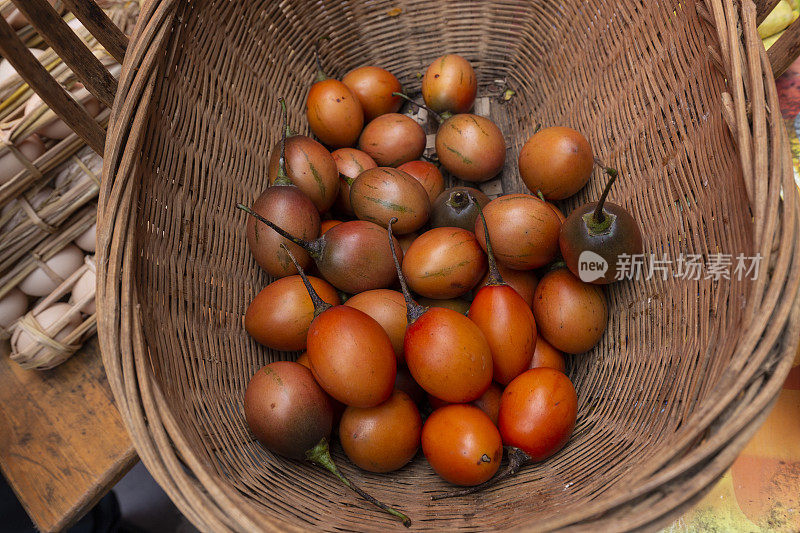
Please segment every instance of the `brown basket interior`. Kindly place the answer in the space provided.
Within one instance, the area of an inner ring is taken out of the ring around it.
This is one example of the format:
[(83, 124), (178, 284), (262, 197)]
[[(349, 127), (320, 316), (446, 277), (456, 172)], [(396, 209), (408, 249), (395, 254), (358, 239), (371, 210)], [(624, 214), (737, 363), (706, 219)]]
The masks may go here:
[[(473, 62), (485, 95), (496, 80), (505, 78), (517, 94), (507, 104), (492, 103), (492, 115), (508, 137), (509, 151), (502, 182), (504, 192), (524, 191), (516, 170), (517, 152), (537, 124), (573, 126), (586, 134), (599, 157), (622, 172), (611, 199), (626, 206), (642, 224), (648, 254), (752, 254), (747, 203), (737, 151), (720, 112), (724, 78), (707, 51), (717, 33), (699, 17), (692, 2), (606, 1), (459, 2), (229, 1), (194, 1), (179, 9), (155, 91), (137, 178), (141, 180), (136, 235), (139, 256), (135, 276), (151, 364), (173, 411), (195, 451), (246, 498), (269, 515), (296, 525), (336, 529), (383, 529), (396, 524), (354, 497), (320, 470), (274, 456), (253, 441), (244, 422), (240, 400), (249, 377), (266, 362), (291, 355), (273, 353), (250, 340), (241, 319), (249, 301), (269, 280), (250, 257), (244, 238), (244, 216), (234, 208), (236, 202), (250, 203), (266, 184), (268, 152), (279, 134), (277, 97), (288, 98), (292, 128), (308, 133), (302, 104), (313, 76), (312, 43), (325, 34), (332, 38), (322, 46), (323, 65), (336, 77), (361, 64), (377, 64), (394, 72), (411, 93), (419, 88), (418, 72), (444, 51), (462, 54)], [(419, 528), (484, 530), (528, 524), (620, 490), (692, 425), (692, 413), (713, 388), (734, 352), (749, 281), (654, 279), (616, 284), (607, 291), (611, 316), (606, 337), (592, 353), (570, 359), (569, 370), (580, 399), (579, 421), (572, 440), (560, 454), (480, 496), (432, 503), (429, 494), (446, 488), (421, 457), (397, 473), (379, 476), (356, 471), (337, 450), (337, 461), (367, 490), (408, 512)], [(603, 180), (598, 175), (567, 207), (599, 196)], [(390, 17), (388, 10), (400, 7), (402, 14)]]

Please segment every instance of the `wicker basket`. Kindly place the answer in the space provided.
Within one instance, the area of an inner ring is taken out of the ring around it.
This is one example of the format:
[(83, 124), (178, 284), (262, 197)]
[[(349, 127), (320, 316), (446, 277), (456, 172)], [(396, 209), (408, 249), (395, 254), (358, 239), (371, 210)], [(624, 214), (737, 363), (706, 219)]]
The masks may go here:
[[(518, 150), (537, 123), (570, 125), (586, 133), (601, 158), (622, 171), (613, 199), (629, 207), (643, 225), (647, 253), (762, 254), (762, 267), (757, 280), (648, 280), (615, 285), (608, 292), (611, 319), (604, 341), (590, 354), (570, 359), (569, 371), (581, 401), (573, 439), (559, 454), (481, 495), (432, 503), (428, 496), (447, 487), (421, 459), (389, 476), (358, 472), (336, 453), (346, 472), (359, 479), (365, 489), (410, 514), (418, 530), (573, 529), (587, 531), (654, 529), (694, 503), (731, 463), (768, 412), (790, 366), (798, 340), (798, 205), (787, 142), (768, 59), (755, 30), (756, 9), (751, 0), (667, 1), (598, 0), (461, 2), (393, 1), (152, 0), (145, 3), (126, 60), (111, 119), (100, 197), (98, 251), (98, 327), (106, 369), (118, 404), (143, 462), (185, 515), (203, 531), (385, 530), (402, 527), (353, 496), (320, 470), (274, 456), (252, 440), (241, 413), (244, 386), (258, 367), (280, 356), (255, 344), (242, 328), (242, 315), (255, 292), (269, 281), (251, 258), (245, 243), (244, 218), (233, 206), (251, 201), (266, 184), (268, 151), (279, 135), (277, 97), (287, 97), (293, 129), (306, 131), (301, 107), (313, 76), (312, 44), (326, 34), (322, 62), (334, 76), (362, 64), (378, 64), (394, 72), (409, 91), (419, 88), (418, 72), (444, 50), (462, 54), (475, 64), (484, 96), (502, 79), (517, 93), (507, 104), (492, 103), (490, 113), (512, 141), (501, 185), (506, 192), (523, 190), (514, 166)], [(593, 180), (574, 202), (598, 198), (601, 180)]]

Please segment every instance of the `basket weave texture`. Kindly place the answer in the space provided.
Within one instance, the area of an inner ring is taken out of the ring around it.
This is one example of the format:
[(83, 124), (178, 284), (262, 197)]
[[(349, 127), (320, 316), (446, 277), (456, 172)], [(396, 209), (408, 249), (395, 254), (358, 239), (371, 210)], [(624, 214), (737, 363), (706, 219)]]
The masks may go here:
[[(302, 0), (195, 1), (153, 0), (145, 3), (126, 60), (110, 124), (100, 196), (98, 247), (98, 326), (106, 370), (121, 411), (143, 462), (179, 507), (202, 531), (384, 530), (401, 527), (365, 504), (320, 470), (274, 456), (252, 439), (243, 420), (242, 396), (249, 377), (262, 365), (281, 356), (255, 344), (245, 333), (241, 321), (248, 302), (269, 281), (253, 261), (245, 244), (244, 217), (234, 204), (251, 202), (266, 185), (268, 150), (279, 137), (277, 97), (288, 99), (292, 128), (307, 133), (302, 105), (313, 76), (312, 46), (318, 37), (329, 34), (321, 59), (332, 76), (365, 63), (392, 70), (411, 93), (420, 87), (417, 73), (442, 52), (460, 53), (474, 64), (483, 95), (501, 78), (517, 93), (508, 103), (492, 106), (491, 115), (509, 139), (508, 163), (500, 182), (505, 193), (525, 190), (514, 168), (518, 151), (537, 124), (573, 126), (586, 134), (599, 157), (622, 172), (611, 199), (626, 206), (642, 224), (648, 254), (762, 254), (758, 279), (652, 279), (616, 284), (607, 291), (611, 319), (603, 342), (588, 355), (571, 358), (568, 370), (579, 395), (578, 423), (571, 441), (559, 454), (480, 495), (431, 503), (428, 496), (447, 487), (421, 459), (389, 476), (358, 472), (336, 452), (345, 472), (359, 480), (365, 490), (411, 515), (415, 529), (479, 531), (513, 529), (606, 531), (656, 528), (696, 501), (730, 464), (766, 415), (790, 366), (798, 336), (798, 206), (788, 147), (768, 60), (757, 34), (753, 1), (511, 1), (466, 2)], [(595, 179), (567, 207), (599, 196), (602, 180)]]

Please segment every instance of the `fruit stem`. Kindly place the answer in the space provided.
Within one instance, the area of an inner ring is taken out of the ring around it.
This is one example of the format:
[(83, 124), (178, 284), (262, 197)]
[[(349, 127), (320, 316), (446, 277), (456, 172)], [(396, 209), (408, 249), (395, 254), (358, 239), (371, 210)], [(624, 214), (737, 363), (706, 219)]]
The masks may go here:
[(284, 98), (282, 97), (278, 99), (282, 109), (283, 123), (283, 130), (280, 145), (280, 151), (279, 164), (277, 176), (272, 186), (279, 185), (293, 185), (287, 174), (286, 169), (285, 147), (287, 135), (290, 135), (288, 125), (288, 113)]
[(489, 268), (489, 275), (486, 286), (506, 285), (498, 269), (492, 246), (487, 223), (481, 206), (477, 199), (473, 196), (470, 196), (471, 200), (477, 207), (484, 231)]
[(321, 256), (321, 239), (311, 242), (300, 239), (290, 234), (272, 222), (242, 204), (237, 204), (237, 208), (249, 214), (278, 233), (278, 234), (301, 247), (314, 258), (317, 259)]
[(459, 209), (463, 209), (468, 206), (470, 200), (470, 196), (466, 193), (462, 191), (455, 191), (452, 195), (448, 201), (448, 203), (451, 207)]
[(595, 209), (593, 216), (594, 221), (598, 224), (602, 224), (605, 220), (605, 215), (603, 211), (603, 207), (610, 190), (618, 175), (617, 170), (607, 167), (598, 160), (595, 160), (596, 164), (602, 167), (604, 171), (609, 175), (609, 179), (603, 191)]
[(528, 463), (531, 459), (529, 455), (520, 449), (515, 447), (507, 447), (508, 457), (508, 463), (505, 469), (500, 472), (491, 479), (485, 482), (475, 486), (456, 490), (441, 494), (431, 496), (431, 500), (437, 500), (468, 495), (481, 491), (491, 486), (504, 479), (515, 475), (521, 467)]
[(542, 191), (540, 189), (538, 190), (537, 191), (537, 196), (544, 202), (546, 202), (547, 201)]
[(296, 259), (288, 248), (283, 242), (280, 245), (289, 257), (296, 268), (308, 292), (314, 307), (314, 318), (334, 306), (324, 301), (318, 294), (308, 279), (303, 269), (299, 264)]
[[(328, 77), (322, 68), (321, 61), (319, 53), (319, 46), (318, 41), (315, 41), (313, 45), (314, 51), (314, 55), (316, 67), (316, 82), (325, 81)], [(319, 40), (327, 39), (327, 37), (324, 37)]]
[(441, 114), (433, 110), (427, 106), (416, 102), (405, 94), (400, 92), (393, 92), (392, 95), (400, 97), (405, 100), (417, 107), (425, 110), (434, 116), (435, 116), (438, 121), (441, 122), (452, 116), (452, 114), (448, 112), (442, 113)]
[(407, 528), (411, 526), (411, 522), (410, 518), (401, 512), (381, 502), (354, 484), (346, 477), (339, 470), (331, 457), (327, 440), (324, 436), (315, 447), (306, 451), (306, 459), (310, 462), (319, 466), (328, 471), (335, 476), (345, 485), (366, 500), (384, 511), (400, 519), (403, 524)]
[(405, 280), (395, 249), (392, 229), (392, 225), (398, 221), (397, 217), (392, 217), (388, 223), (388, 227), (389, 244), (392, 256), (395, 266), (403, 295), (406, 303), (407, 311), (407, 319), (408, 325), (412, 324), (427, 311), (427, 308), (417, 303), (412, 297)]

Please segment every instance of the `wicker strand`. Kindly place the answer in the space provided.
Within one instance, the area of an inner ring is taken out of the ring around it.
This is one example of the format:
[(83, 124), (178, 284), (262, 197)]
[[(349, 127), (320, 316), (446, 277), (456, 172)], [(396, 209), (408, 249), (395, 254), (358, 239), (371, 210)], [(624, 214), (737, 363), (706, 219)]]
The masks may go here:
[(23, 210), (34, 225), (49, 234), (57, 233), (58, 228), (47, 223), (41, 219), (35, 209), (30, 204), (24, 196), (20, 196), (17, 200), (18, 205), (22, 207)]

